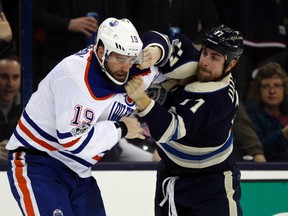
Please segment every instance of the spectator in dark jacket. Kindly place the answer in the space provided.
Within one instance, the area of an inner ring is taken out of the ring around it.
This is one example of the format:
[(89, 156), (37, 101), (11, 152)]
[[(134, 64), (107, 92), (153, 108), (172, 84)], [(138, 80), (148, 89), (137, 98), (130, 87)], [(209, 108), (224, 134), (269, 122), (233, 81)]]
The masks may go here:
[(264, 147), (265, 154), (267, 161), (288, 161), (288, 89), (288, 78), (286, 73), (280, 65), (276, 63), (270, 62), (260, 67), (257, 71), (255, 78), (251, 83), (248, 96), (247, 111), (256, 129), (259, 138)]
[(246, 111), (245, 106), (241, 103), (240, 102), (234, 122), (233, 127), (233, 131), (235, 139), (234, 138), (234, 143), (233, 154), (236, 161), (247, 161), (262, 162), (266, 162), (266, 159), (264, 155), (264, 152), (262, 144), (258, 136), (257, 136), (255, 128), (253, 124)]
[(16, 126), (22, 111), (20, 100), (20, 95), (19, 91), (21, 82), (21, 70), (19, 58), (12, 55), (0, 60), (0, 160), (7, 160), (7, 151), (5, 148), (8, 140), (12, 134)]
[[(104, 0), (84, 0), (86, 1), (78, 0), (32, 0), (32, 16), (35, 40), (34, 49), (35, 54), (33, 57), (37, 65), (34, 65), (33, 87), (36, 89), (38, 84), (57, 63), (65, 57), (79, 51), (86, 46), (86, 39), (92, 35), (92, 33), (97, 31), (98, 25), (103, 18), (105, 9)], [(99, 20), (94, 19), (96, 18), (86, 16), (88, 12), (97, 12)]]

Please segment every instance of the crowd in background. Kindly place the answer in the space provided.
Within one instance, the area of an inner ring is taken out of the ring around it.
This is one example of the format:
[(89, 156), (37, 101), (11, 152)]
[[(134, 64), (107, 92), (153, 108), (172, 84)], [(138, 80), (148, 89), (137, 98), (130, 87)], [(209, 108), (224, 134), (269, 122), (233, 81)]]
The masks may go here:
[[(257, 0), (253, 1), (231, 0), (143, 0), (86, 0), (84, 4), (82, 0), (32, 0), (32, 24), (33, 47), (31, 48), (33, 57), (33, 90), (36, 90), (39, 83), (61, 59), (88, 46), (87, 39), (93, 35), (102, 21), (108, 17), (127, 18), (135, 25), (140, 35), (147, 30), (155, 30), (169, 35), (180, 32), (186, 35), (196, 47), (201, 48), (202, 36), (216, 25), (222, 23), (241, 32), (244, 38), (244, 52), (240, 60), (239, 67), (235, 74), (237, 89), (239, 93), (240, 105), (239, 111), (234, 123), (235, 143), (234, 155), (239, 162), (244, 160), (260, 162), (271, 161), (288, 161), (288, 112), (287, 108), (288, 92), (287, 69), (288, 71), (287, 47), (288, 0)], [(0, 94), (1, 128), (9, 129), (8, 134), (14, 132), (8, 117), (13, 105), (19, 105), (19, 90), (10, 75), (1, 75), (7, 71), (4, 64), (7, 60), (19, 62), (15, 56), (20, 56), (21, 46), (21, 35), (20, 18), (21, 4), (19, 0), (0, 0), (1, 17), (0, 22)], [(147, 131), (145, 142), (137, 140), (122, 140), (102, 161), (158, 161), (159, 159), (155, 154), (154, 142)], [(7, 106), (4, 102), (4, 95), (11, 91), (16, 92)], [(96, 12), (96, 19), (86, 16), (90, 12)], [(8, 139), (9, 135), (3, 137), (0, 133), (1, 143)]]

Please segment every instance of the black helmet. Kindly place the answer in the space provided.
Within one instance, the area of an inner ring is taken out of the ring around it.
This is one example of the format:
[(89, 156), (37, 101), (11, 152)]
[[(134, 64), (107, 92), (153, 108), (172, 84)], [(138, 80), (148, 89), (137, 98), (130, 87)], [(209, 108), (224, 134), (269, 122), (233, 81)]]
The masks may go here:
[(238, 60), (241, 55), (243, 51), (243, 38), (241, 33), (225, 26), (226, 25), (221, 25), (214, 28), (208, 33), (204, 36), (203, 41), (203, 45), (208, 48), (220, 53), (226, 57), (226, 59), (225, 63), (228, 64), (230, 63), (232, 59), (234, 59)]

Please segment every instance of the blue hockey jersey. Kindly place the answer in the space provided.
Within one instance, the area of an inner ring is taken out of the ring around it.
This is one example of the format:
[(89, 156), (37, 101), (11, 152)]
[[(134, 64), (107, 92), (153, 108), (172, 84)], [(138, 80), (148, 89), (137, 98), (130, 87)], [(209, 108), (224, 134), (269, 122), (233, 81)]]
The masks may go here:
[[(232, 125), (238, 105), (238, 97), (234, 82), (231, 73), (220, 81), (214, 82), (194, 82), (187, 85), (183, 88), (179, 88), (171, 93), (170, 100), (172, 105), (168, 109), (158, 104), (154, 101), (142, 112), (138, 113), (148, 124), (152, 136), (157, 142), (158, 151), (164, 162), (174, 168), (193, 169), (201, 169), (210, 167), (221, 163), (227, 159), (231, 153), (233, 148), (233, 138), (231, 130)], [(162, 124), (155, 124), (160, 121)]]

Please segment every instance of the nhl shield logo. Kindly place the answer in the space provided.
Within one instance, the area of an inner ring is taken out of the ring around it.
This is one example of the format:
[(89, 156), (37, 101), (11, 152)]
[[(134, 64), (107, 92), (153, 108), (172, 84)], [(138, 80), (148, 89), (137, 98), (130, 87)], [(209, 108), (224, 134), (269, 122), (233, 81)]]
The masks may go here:
[(63, 212), (59, 209), (57, 209), (53, 211), (53, 216), (64, 216)]

